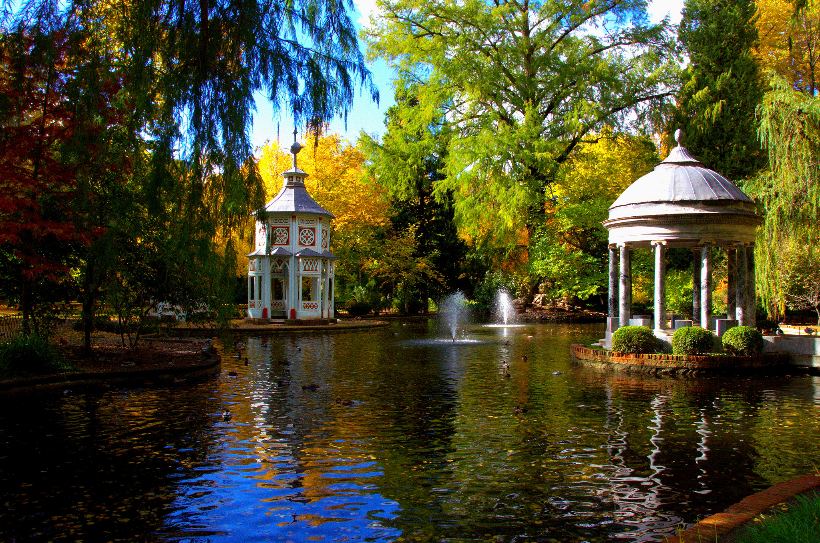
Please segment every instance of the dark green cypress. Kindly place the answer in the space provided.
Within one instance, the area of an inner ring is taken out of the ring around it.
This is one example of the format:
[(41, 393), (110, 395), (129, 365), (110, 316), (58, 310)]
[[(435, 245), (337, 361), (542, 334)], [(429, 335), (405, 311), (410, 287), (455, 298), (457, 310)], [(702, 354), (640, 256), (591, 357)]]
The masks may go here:
[(686, 0), (679, 30), (679, 39), (690, 62), (684, 74), (684, 83), (678, 96), (678, 106), (670, 132), (679, 127), (683, 133), (683, 144), (697, 157), (707, 165), (733, 180), (747, 178), (766, 165), (765, 155), (762, 151), (756, 133), (755, 109), (760, 102), (763, 93), (757, 66), (751, 51), (758, 38), (754, 20), (756, 6), (752, 0)]

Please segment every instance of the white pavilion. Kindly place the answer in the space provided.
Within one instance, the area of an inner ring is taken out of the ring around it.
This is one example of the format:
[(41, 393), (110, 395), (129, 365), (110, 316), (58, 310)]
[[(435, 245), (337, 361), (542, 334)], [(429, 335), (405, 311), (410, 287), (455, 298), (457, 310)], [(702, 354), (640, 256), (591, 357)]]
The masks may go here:
[[(630, 324), (651, 325), (658, 337), (665, 338), (669, 327), (665, 310), (665, 254), (668, 248), (690, 248), (693, 253), (693, 321), (671, 323), (672, 327), (694, 324), (720, 333), (737, 324), (751, 326), (755, 325), (754, 244), (757, 227), (763, 222), (753, 201), (729, 180), (705, 166), (680, 145), (680, 129), (675, 134), (677, 145), (653, 171), (638, 179), (623, 192), (610, 207), (608, 218), (603, 224), (608, 230), (609, 254), (609, 283), (607, 340), (618, 327)], [(644, 248), (654, 251), (654, 318), (632, 318), (631, 295), (631, 251)], [(716, 320), (712, 317), (712, 249), (726, 250), (728, 266), (728, 285), (727, 316)]]
[(293, 156), (293, 167), (283, 173), (284, 181), (280, 192), (256, 214), (254, 251), (248, 255), (248, 303), (247, 316), (252, 319), (321, 320), (334, 319), (334, 256), (330, 251), (330, 237), (332, 214), (320, 206), (307, 191), (303, 180), (309, 175), (297, 167), (297, 155), (303, 147), (295, 140), (290, 149)]

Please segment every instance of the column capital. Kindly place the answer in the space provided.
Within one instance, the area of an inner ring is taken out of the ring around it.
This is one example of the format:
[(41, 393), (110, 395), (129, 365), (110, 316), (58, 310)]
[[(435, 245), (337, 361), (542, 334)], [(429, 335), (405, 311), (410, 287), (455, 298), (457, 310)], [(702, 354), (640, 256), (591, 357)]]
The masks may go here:
[(668, 241), (666, 240), (653, 240), (649, 243), (653, 246), (656, 246), (661, 245), (659, 246), (664, 246), (668, 245)]

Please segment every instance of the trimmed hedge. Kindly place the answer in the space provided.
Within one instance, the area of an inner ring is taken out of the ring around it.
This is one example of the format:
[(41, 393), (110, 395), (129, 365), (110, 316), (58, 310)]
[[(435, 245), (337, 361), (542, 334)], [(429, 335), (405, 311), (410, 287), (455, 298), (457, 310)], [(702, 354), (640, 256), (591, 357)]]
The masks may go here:
[(653, 332), (648, 327), (640, 326), (624, 326), (617, 329), (612, 336), (612, 351), (615, 352), (631, 354), (648, 354), (662, 352), (662, 342), (654, 336)]
[(676, 330), (672, 338), (672, 346), (673, 354), (688, 355), (703, 354), (715, 351), (717, 337), (711, 331), (698, 327), (686, 327)]
[(722, 337), (722, 344), (724, 349), (728, 354), (747, 356), (758, 354), (762, 352), (765, 344), (762, 333), (753, 327), (745, 326), (736, 326), (726, 331)]

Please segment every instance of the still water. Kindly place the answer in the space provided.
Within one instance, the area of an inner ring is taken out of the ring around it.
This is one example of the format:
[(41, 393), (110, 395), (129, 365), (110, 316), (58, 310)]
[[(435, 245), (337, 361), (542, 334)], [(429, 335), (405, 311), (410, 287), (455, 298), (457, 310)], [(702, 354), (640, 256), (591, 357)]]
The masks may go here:
[(601, 326), (536, 325), (505, 329), (473, 326), (457, 344), (440, 340), (436, 324), (419, 321), (367, 332), (249, 338), (242, 359), (234, 358), (231, 345), (224, 349), (222, 375), (204, 382), (167, 388), (77, 391), (0, 401), (0, 540), (169, 541), (654, 541), (761, 488), (820, 467), (820, 378), (804, 375), (757, 378), (663, 379), (606, 373), (573, 365), (567, 349), (572, 342), (587, 343), (601, 336)]

